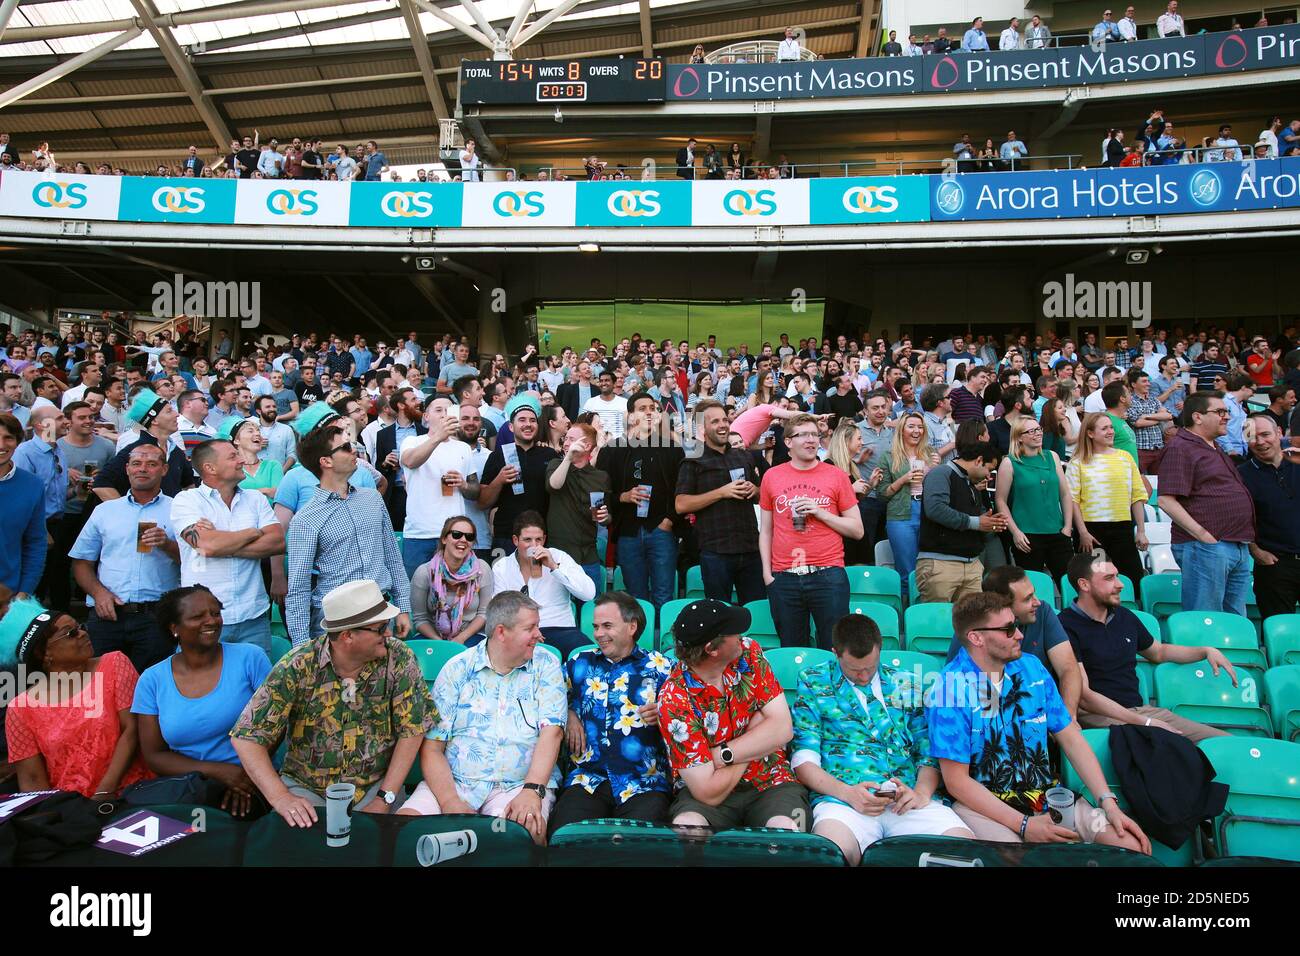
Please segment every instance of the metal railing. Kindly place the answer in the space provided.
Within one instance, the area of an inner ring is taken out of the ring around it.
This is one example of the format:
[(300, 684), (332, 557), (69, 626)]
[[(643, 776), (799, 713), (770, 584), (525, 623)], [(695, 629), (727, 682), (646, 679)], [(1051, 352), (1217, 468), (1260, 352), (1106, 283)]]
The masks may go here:
[[(704, 62), (710, 64), (775, 63), (781, 40), (754, 40), (734, 43), (705, 55)], [(816, 53), (801, 44), (799, 61), (809, 61), (819, 59)]]
[[(957, 160), (950, 157), (910, 160), (863, 160), (822, 163), (789, 162), (785, 164), (747, 164), (740, 169), (744, 181), (774, 178), (802, 178), (941, 173), (950, 168), (957, 172), (1059, 169), (1077, 169), (1083, 167), (1081, 154), (1047, 154), (1007, 160), (996, 157), (988, 159)], [(698, 181), (726, 181), (726, 175), (707, 178), (702, 167), (690, 167), (694, 177), (684, 177), (677, 175), (689, 168), (655, 164), (653, 180), (668, 180), (692, 178)], [(561, 172), (568, 180), (587, 181), (586, 166), (550, 166), (540, 168), (538, 172), (546, 172), (548, 179), (555, 180)], [(627, 166), (622, 168), (625, 179), (644, 181), (644, 166)], [(607, 167), (601, 179), (617, 179), (617, 171)], [(789, 175), (769, 176), (772, 169), (791, 171)]]

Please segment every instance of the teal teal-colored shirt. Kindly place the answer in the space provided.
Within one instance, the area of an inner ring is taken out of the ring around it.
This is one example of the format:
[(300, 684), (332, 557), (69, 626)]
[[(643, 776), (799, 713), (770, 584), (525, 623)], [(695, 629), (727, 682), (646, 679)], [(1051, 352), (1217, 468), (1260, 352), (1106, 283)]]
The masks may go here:
[[(858, 687), (847, 681), (836, 659), (803, 669), (798, 678), (798, 697), (793, 710), (794, 738), (791, 745), (792, 768), (812, 760), (826, 772), (849, 786), (868, 781), (881, 782), (893, 777), (914, 788), (920, 767), (937, 767), (937, 761), (930, 756), (927, 718), (917, 673), (880, 663), (878, 674), (883, 705), (869, 685)], [(825, 794), (814, 794), (813, 804), (824, 801), (843, 802)]]

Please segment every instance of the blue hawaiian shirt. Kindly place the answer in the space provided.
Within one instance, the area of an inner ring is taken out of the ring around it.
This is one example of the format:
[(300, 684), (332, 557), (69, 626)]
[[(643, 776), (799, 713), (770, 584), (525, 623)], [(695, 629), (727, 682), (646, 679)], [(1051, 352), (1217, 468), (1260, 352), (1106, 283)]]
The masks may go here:
[(942, 680), (933, 688), (933, 696), (927, 698), (931, 757), (969, 764), (971, 776), (1000, 799), (1025, 814), (1042, 812), (1044, 792), (1055, 784), (1047, 749), (1047, 737), (1068, 727), (1073, 722), (1049, 673), (1037, 658), (1028, 654), (1006, 664), (1000, 695), (963, 647), (941, 673)]
[[(599, 650), (584, 650), (565, 664), (569, 706), (583, 724), (587, 747), (583, 753), (571, 755), (575, 766), (565, 780), (565, 786), (580, 786), (590, 794), (608, 781), (617, 806), (642, 793), (671, 791), (665, 744), (658, 728), (645, 726), (636, 709), (656, 697), (671, 668), (671, 662), (666, 656), (637, 647), (630, 656), (619, 662), (612, 662)], [(653, 696), (644, 685), (646, 681), (654, 682)]]
[[(881, 663), (878, 670), (881, 696), (886, 704), (875, 697), (872, 686), (857, 687), (846, 679), (837, 660), (829, 661), (802, 669), (798, 678), (798, 697), (793, 709), (794, 737), (792, 745), (792, 767), (812, 761), (841, 782), (851, 785), (895, 778), (914, 788), (920, 767), (937, 768), (937, 761), (930, 756), (926, 711), (922, 703), (922, 694), (914, 673)], [(816, 793), (812, 802), (843, 802), (831, 796)]]
[[(550, 726), (564, 728), (567, 718), (563, 677), (559, 660), (548, 651), (538, 650), (530, 660), (503, 676), (492, 669), (485, 641), (451, 659), (440, 672), (432, 690), (440, 720), (425, 736), (446, 743), (446, 753), (460, 797), (474, 808), (482, 805), (494, 789), (509, 790), (523, 785), (542, 728)], [(558, 770), (547, 786), (558, 786)]]

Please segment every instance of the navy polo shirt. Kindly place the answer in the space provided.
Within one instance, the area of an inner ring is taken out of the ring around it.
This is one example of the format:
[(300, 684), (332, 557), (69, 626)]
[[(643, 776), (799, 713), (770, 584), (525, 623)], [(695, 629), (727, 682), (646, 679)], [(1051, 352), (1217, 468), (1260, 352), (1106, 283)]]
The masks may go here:
[(1238, 466), (1238, 473), (1255, 503), (1257, 547), (1277, 555), (1295, 555), (1300, 553), (1300, 503), (1295, 498), (1300, 489), (1300, 466), (1285, 457), (1277, 467), (1260, 461), (1252, 456)]
[(1060, 613), (1060, 622), (1067, 634), (1076, 657), (1085, 668), (1090, 688), (1126, 708), (1135, 708), (1143, 705), (1136, 671), (1136, 655), (1152, 645), (1153, 641), (1149, 631), (1133, 612), (1121, 606), (1111, 613), (1105, 623), (1099, 623), (1073, 605)]
[[(1054, 609), (1045, 603), (1038, 607), (1035, 620), (1032, 624), (1021, 625), (1022, 636), (1022, 656), (1029, 655), (1037, 657), (1051, 675), (1056, 676), (1048, 657), (1048, 651), (1069, 639)], [(958, 637), (953, 635), (947, 654), (947, 662), (951, 662), (956, 656), (962, 645)]]

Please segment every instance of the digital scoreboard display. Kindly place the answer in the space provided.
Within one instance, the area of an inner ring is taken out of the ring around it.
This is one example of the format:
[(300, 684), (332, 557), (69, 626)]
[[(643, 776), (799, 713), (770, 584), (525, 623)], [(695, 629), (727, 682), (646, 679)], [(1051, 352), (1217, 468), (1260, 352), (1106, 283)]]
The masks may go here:
[(666, 92), (665, 66), (662, 59), (603, 58), (583, 60), (462, 61), (460, 75), (460, 99), (462, 104), (595, 103), (620, 104), (664, 102)]

